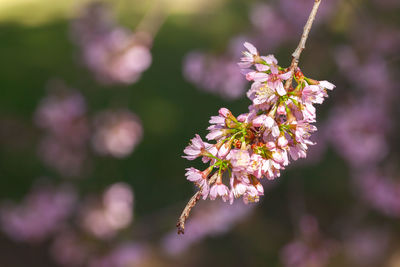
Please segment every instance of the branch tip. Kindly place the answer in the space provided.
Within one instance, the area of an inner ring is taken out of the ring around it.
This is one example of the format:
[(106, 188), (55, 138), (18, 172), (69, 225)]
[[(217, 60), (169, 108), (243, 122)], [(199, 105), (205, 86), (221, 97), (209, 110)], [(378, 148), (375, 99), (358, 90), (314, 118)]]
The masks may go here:
[[(300, 56), (305, 47), (306, 42), (313, 23), (315, 19), (321, 0), (314, 0), (314, 4), (308, 19), (304, 27), (302, 35), (299, 43), (297, 47), (293, 53), (292, 54), (292, 61), (289, 70), (293, 73), (296, 68), (297, 68), (299, 61)], [(292, 77), (286, 81), (285, 86), (286, 91), (292, 84)]]

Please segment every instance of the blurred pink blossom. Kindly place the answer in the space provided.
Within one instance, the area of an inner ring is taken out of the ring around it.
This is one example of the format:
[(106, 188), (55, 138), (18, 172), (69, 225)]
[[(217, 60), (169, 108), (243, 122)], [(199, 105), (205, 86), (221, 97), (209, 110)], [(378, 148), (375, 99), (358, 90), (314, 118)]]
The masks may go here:
[(142, 125), (139, 118), (134, 114), (127, 110), (122, 109), (118, 110), (109, 110), (101, 112), (96, 116), (94, 121), (95, 129), (92, 139), (93, 148), (98, 154), (105, 155), (110, 155), (114, 157), (120, 158), (128, 156), (142, 139), (143, 131)]
[[(292, 25), (296, 27), (296, 32), (298, 32), (303, 26), (306, 21), (307, 21), (308, 15), (312, 8), (313, 1), (305, 0), (295, 0), (297, 1), (289, 0), (279, 0), (279, 6), (280, 12)], [(340, 0), (328, 0), (323, 2), (318, 11), (318, 15), (315, 22), (317, 24), (324, 21), (329, 20), (331, 16), (335, 10), (335, 6)]]
[[(253, 5), (249, 15), (250, 20), (255, 27), (259, 34), (255, 34), (263, 37), (257, 42), (258, 46), (266, 47), (270, 50), (272, 50), (281, 44), (290, 40), (295, 33), (293, 28), (288, 21), (282, 18), (280, 13), (274, 6), (264, 3), (257, 3)], [(265, 38), (266, 35), (269, 38)]]
[(87, 155), (87, 150), (86, 143), (89, 137), (89, 129), (86, 114), (86, 105), (83, 96), (77, 91), (67, 88), (62, 82), (49, 82), (50, 91), (49, 94), (41, 100), (36, 110), (34, 117), (34, 122), (46, 132), (39, 144), (38, 151), (39, 157), (43, 160), (45, 164), (55, 169), (64, 176), (78, 176), (83, 170)]
[(50, 135), (44, 137), (41, 141), (39, 145), (38, 152), (40, 157), (44, 162), (47, 165), (55, 169), (64, 176), (71, 176), (75, 177), (80, 175), (84, 167), (84, 164), (87, 158), (86, 153), (86, 149), (79, 147), (75, 147), (71, 146), (68, 142), (64, 142)]
[(308, 215), (303, 215), (299, 224), (300, 232), (300, 236), (296, 239), (292, 241), (283, 248), (281, 252), (281, 261), (285, 267), (318, 267), (325, 266), (337, 247), (333, 241), (323, 239), (319, 230), (318, 223), (315, 217)]
[(242, 78), (240, 74), (240, 70), (236, 63), (237, 62), (228, 56), (211, 56), (201, 52), (192, 52), (186, 55), (183, 65), (183, 72), (186, 79), (195, 84), (198, 88), (203, 89), (208, 92), (213, 92), (229, 99), (235, 99), (243, 95), (246, 83)]
[(84, 62), (93, 73), (98, 81), (104, 84), (120, 83), (125, 84), (134, 83), (140, 78), (142, 73), (150, 67), (152, 59), (150, 51), (151, 38), (150, 35), (143, 32), (133, 34), (127, 29), (116, 26), (104, 4), (96, 3), (92, 3), (84, 10), (82, 15), (72, 23), (72, 36), (74, 41), (79, 45)]
[(118, 231), (129, 226), (133, 219), (133, 192), (129, 185), (122, 183), (117, 183), (108, 187), (103, 194), (101, 201), (95, 198), (88, 198), (84, 203), (80, 211), (80, 221), (83, 228), (88, 232), (101, 239), (108, 239), (114, 237)]
[[(291, 0), (279, 0), (276, 5), (259, 2), (254, 4), (250, 10), (249, 17), (256, 30), (253, 34), (255, 43), (259, 46), (266, 47), (271, 51), (284, 43), (298, 38), (298, 33), (302, 28), (307, 19), (309, 12), (312, 7), (312, 1), (304, 0), (299, 0), (295, 1)], [(316, 18), (316, 24), (330, 19), (337, 1), (335, 0), (328, 1), (319, 7), (319, 14)]]
[(383, 58), (377, 54), (366, 59), (365, 58), (363, 63), (356, 54), (355, 50), (348, 46), (338, 47), (335, 54), (335, 58), (338, 65), (339, 69), (354, 86), (359, 89), (361, 93), (368, 96), (374, 100), (376, 106), (381, 106), (382, 110), (385, 110), (394, 92), (394, 88), (390, 70), (384, 58)]
[(364, 166), (368, 164), (373, 164), (385, 158), (388, 152), (388, 144), (384, 135), (388, 131), (389, 123), (387, 116), (379, 107), (372, 104), (368, 101), (354, 103), (350, 105), (338, 107), (332, 111), (331, 116), (327, 123), (327, 127), (326, 132), (331, 143), (339, 154), (345, 158), (352, 166), (357, 167)]
[[(52, 87), (50, 93), (44, 98), (40, 102), (35, 113), (34, 119), (36, 124), (40, 127), (47, 130), (54, 135), (61, 138), (75, 138), (69, 134), (71, 130), (79, 131), (79, 135), (85, 135), (87, 130), (85, 126), (80, 123), (84, 117), (86, 112), (86, 104), (82, 95), (78, 92), (67, 88), (60, 84), (50, 83), (50, 85), (56, 85)], [(77, 140), (78, 143), (81, 140)]]
[(1, 227), (8, 236), (17, 241), (40, 242), (58, 230), (63, 224), (75, 207), (77, 196), (73, 188), (67, 185), (57, 186), (37, 184), (25, 197), (20, 204), (9, 201), (4, 201), (1, 205), (0, 215)]
[(366, 168), (355, 172), (354, 177), (357, 191), (366, 202), (374, 208), (379, 211), (388, 216), (396, 217), (400, 217), (400, 183), (396, 180), (389, 176), (385, 173), (377, 169), (372, 168)]

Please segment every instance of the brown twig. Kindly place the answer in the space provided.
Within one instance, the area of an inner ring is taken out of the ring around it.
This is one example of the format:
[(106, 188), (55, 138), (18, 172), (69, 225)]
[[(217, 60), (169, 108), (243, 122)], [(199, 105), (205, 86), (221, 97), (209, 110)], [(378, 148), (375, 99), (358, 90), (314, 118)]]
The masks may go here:
[[(305, 24), (301, 38), (299, 43), (296, 49), (293, 53), (292, 56), (292, 61), (290, 66), (289, 69), (292, 73), (296, 70), (298, 65), (300, 56), (305, 47), (306, 42), (313, 23), (319, 6), (321, 2), (321, 0), (315, 0), (314, 3), (313, 7), (306, 24)], [(286, 81), (285, 86), (285, 88), (287, 91), (292, 84), (293, 75)]]
[[(179, 218), (177, 225), (176, 225), (178, 229), (178, 234), (184, 234), (185, 223), (187, 219), (189, 216), (191, 210), (197, 203), (200, 199), (202, 191), (203, 188), (200, 188), (192, 197), (187, 204), (184, 209), (180, 217)], [(208, 182), (209, 185), (213, 184), (216, 180), (218, 176), (218, 171), (211, 176), (211, 177)]]

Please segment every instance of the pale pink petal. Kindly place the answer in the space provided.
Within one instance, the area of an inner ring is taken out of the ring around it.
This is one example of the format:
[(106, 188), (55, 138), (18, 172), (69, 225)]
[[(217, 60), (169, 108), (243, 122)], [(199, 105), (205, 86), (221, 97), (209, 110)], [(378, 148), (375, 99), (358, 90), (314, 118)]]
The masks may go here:
[(263, 82), (268, 80), (269, 75), (265, 73), (258, 73), (254, 74), (254, 81), (259, 82)]
[(276, 124), (274, 120), (275, 119), (273, 119), (270, 117), (265, 115), (264, 125), (269, 128), (274, 127), (272, 126)]
[(292, 72), (290, 71), (279, 75), (279, 78), (283, 80), (287, 80), (288, 79), (292, 76)]
[(267, 55), (269, 56), (265, 56), (261, 57), (266, 63), (271, 65), (276, 64), (278, 63), (277, 59), (272, 55)]
[(256, 55), (257, 55), (258, 52), (255, 46), (248, 42), (246, 42), (245, 41), (244, 46), (251, 54)]
[(200, 151), (191, 147), (192, 146), (188, 146), (188, 147), (184, 149), (184, 153), (190, 156), (197, 155), (201, 152)]
[(252, 122), (253, 126), (258, 127), (262, 126), (263, 124), (264, 126), (264, 123), (267, 117), (264, 113), (263, 115), (261, 115), (255, 118)]
[(255, 64), (255, 66), (258, 72), (259, 71), (266, 71), (270, 69), (270, 67), (266, 65), (262, 64)]
[(251, 62), (241, 62), (237, 63), (240, 68), (245, 69), (249, 68), (253, 65), (252, 64)]
[(277, 93), (281, 96), (286, 95), (287, 92), (286, 91), (284, 88), (283, 84), (281, 83), (283, 82), (277, 81), (276, 88)]
[(195, 136), (196, 137), (192, 139), (192, 142), (193, 146), (199, 149), (204, 147), (204, 144), (201, 138), (197, 133)]
[(208, 134), (207, 134), (206, 138), (209, 140), (213, 140), (218, 139), (224, 135), (222, 134), (224, 134), (222, 130), (216, 130), (212, 131)]
[(224, 118), (220, 116), (211, 116), (211, 119), (209, 121), (210, 124), (219, 124), (223, 125), (225, 122), (225, 118)]
[(224, 158), (227, 156), (231, 148), (231, 142), (226, 142), (228, 143), (223, 144), (218, 152), (218, 154), (219, 158), (223, 159)]
[(278, 72), (279, 72), (277, 67), (273, 65), (271, 65), (270, 69), (272, 74), (278, 74)]
[(276, 124), (274, 127), (273, 126), (271, 130), (272, 136), (276, 137), (280, 135), (280, 131), (278, 126)]
[(320, 81), (319, 84), (320, 86), (327, 89), (332, 90), (336, 87), (335, 85), (325, 80), (324, 81)]
[(224, 117), (226, 118), (227, 117), (231, 115), (231, 112), (226, 108), (220, 108), (219, 110), (219, 114)]

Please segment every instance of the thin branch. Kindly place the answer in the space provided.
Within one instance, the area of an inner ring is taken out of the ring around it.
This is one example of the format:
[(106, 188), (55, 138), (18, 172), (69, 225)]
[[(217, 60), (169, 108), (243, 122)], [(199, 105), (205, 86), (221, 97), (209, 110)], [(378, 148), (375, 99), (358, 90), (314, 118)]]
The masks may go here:
[[(187, 204), (184, 209), (180, 217), (179, 218), (177, 225), (176, 225), (178, 229), (178, 234), (184, 234), (185, 223), (187, 219), (189, 216), (191, 210), (197, 203), (200, 199), (203, 188), (200, 188), (192, 197)], [(216, 180), (218, 176), (218, 171), (211, 176), (211, 177), (208, 182), (209, 185), (213, 184)]]
[[(314, 3), (313, 7), (306, 24), (305, 24), (302, 36), (301, 37), (300, 41), (295, 51), (293, 52), (292, 57), (292, 61), (290, 66), (289, 69), (292, 73), (296, 70), (298, 65), (300, 56), (305, 47), (306, 42), (313, 23), (320, 4), (322, 0), (315, 0)], [(285, 88), (287, 91), (292, 84), (292, 79), (293, 75), (288, 79), (285, 84)]]

